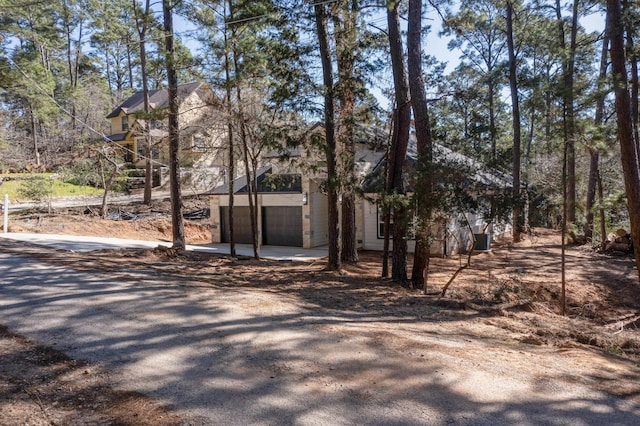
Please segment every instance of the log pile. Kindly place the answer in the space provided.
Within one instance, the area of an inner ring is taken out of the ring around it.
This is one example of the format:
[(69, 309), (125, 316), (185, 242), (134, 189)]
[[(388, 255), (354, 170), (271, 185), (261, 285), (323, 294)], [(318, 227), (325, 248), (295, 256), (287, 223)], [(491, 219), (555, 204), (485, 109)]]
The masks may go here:
[(614, 254), (628, 254), (633, 252), (633, 246), (631, 236), (625, 229), (618, 229), (614, 234), (610, 234), (607, 239), (607, 242), (605, 246), (605, 251)]

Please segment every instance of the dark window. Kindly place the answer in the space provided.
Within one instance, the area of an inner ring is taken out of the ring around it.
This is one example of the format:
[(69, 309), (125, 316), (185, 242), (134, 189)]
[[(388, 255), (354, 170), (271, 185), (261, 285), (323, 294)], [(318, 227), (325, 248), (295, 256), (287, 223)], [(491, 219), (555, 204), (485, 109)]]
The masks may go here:
[[(378, 224), (377, 229), (378, 233), (377, 238), (382, 240), (384, 237), (385, 226), (384, 219), (384, 211), (382, 206), (378, 205), (377, 210), (377, 222)], [(408, 234), (408, 239), (412, 240), (415, 239), (415, 226), (417, 222), (416, 211), (415, 209), (410, 209), (406, 214), (411, 215), (412, 219), (409, 225), (407, 230)], [(391, 240), (393, 237), (394, 226), (393, 215), (394, 213), (392, 208), (391, 211), (391, 217), (389, 221), (389, 234)]]
[(133, 162), (133, 145), (131, 144), (126, 144), (124, 145), (123, 146), (123, 158), (125, 162)]
[(122, 116), (121, 119), (122, 130), (123, 132), (127, 132), (129, 130), (128, 117), (126, 116)]
[[(378, 227), (377, 225), (378, 233), (377, 237), (380, 239), (384, 239), (385, 224), (384, 211), (381, 205), (377, 205), (377, 219)], [(391, 239), (393, 231), (393, 214), (392, 212), (389, 224), (390, 230), (389, 234)]]
[(194, 135), (193, 138), (193, 145), (192, 149), (195, 151), (205, 151), (206, 149), (206, 139), (204, 136), (200, 135)]
[(138, 159), (143, 158), (145, 158), (145, 143), (144, 139), (136, 139), (137, 151), (137, 155)]

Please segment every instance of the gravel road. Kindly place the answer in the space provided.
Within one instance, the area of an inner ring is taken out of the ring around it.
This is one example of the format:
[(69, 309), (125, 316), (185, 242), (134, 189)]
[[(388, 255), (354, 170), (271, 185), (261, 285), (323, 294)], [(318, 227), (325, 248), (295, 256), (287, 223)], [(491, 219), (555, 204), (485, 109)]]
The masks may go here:
[(560, 352), (552, 348), (517, 344), (502, 338), (497, 329), (495, 339), (480, 339), (465, 331), (465, 324), (418, 323), (398, 317), (386, 317), (338, 311), (331, 312), (299, 303), (292, 297), (262, 291), (218, 289), (202, 284), (194, 276), (190, 281), (172, 282), (165, 276), (150, 276), (131, 270), (103, 272), (43, 263), (27, 257), (0, 254), (0, 322), (15, 332), (79, 358), (106, 366), (116, 387), (144, 393), (175, 408), (188, 425), (507, 425), (640, 425), (640, 403), (605, 395), (578, 380), (582, 367), (572, 351)]

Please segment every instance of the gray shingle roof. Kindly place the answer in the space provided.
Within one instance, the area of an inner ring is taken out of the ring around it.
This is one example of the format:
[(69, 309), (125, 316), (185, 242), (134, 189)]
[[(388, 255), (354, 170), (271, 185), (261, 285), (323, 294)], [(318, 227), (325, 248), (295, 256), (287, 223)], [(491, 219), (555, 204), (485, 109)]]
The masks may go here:
[(109, 141), (116, 142), (121, 141), (126, 139), (127, 132), (123, 132), (125, 133), (120, 133), (106, 136), (105, 138), (109, 140)]
[[(433, 153), (435, 162), (446, 164), (450, 167), (457, 167), (461, 173), (466, 173), (469, 181), (485, 187), (502, 188), (510, 187), (513, 181), (512, 177), (494, 169), (490, 169), (471, 157), (459, 153), (439, 144), (435, 144)], [(383, 156), (378, 163), (366, 177), (362, 184), (363, 192), (370, 193), (380, 192), (384, 188), (385, 178), (384, 173), (386, 161), (386, 156)], [(416, 164), (418, 159), (417, 146), (415, 137), (412, 135), (407, 148), (406, 160), (409, 164), (410, 169)], [(406, 190), (411, 191), (410, 184), (408, 181), (404, 183)], [(410, 177), (406, 174), (405, 178)]]

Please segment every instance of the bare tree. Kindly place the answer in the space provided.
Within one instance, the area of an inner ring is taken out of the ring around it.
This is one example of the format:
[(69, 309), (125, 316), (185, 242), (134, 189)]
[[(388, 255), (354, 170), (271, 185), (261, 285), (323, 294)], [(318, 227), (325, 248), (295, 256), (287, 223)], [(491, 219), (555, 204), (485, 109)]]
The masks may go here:
[(512, 1), (506, 1), (506, 28), (507, 44), (509, 63), (509, 74), (512, 109), (513, 143), (513, 159), (512, 166), (513, 188), (513, 194), (515, 201), (513, 212), (513, 231), (512, 233), (514, 242), (520, 241), (521, 237), (523, 220), (522, 215), (523, 210), (520, 204), (521, 166), (521, 126), (519, 100), (518, 95), (517, 72), (513, 33), (513, 20), (514, 10)]

